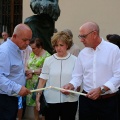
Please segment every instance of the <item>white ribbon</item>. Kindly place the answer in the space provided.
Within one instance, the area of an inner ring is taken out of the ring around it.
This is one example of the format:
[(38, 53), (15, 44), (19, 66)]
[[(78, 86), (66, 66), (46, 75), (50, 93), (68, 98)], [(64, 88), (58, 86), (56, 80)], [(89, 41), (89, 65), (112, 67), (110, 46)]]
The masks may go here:
[[(86, 96), (86, 94), (84, 93), (79, 92), (71, 90), (69, 90), (57, 87), (51, 86), (47, 87), (38, 89), (30, 90), (30, 92), (35, 92), (42, 91), (48, 89), (53, 89), (61, 91), (66, 91), (67, 92), (76, 94)], [(13, 94), (13, 96), (17, 96), (17, 94)]]

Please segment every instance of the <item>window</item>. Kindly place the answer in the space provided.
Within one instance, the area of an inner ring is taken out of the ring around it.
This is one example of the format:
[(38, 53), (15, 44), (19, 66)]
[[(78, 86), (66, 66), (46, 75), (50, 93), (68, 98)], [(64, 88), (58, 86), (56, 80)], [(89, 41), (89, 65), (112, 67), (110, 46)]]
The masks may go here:
[[(2, 31), (6, 31), (10, 34), (8, 35), (11, 36), (13, 32), (14, 27), (18, 24), (21, 23), (22, 23), (22, 0), (0, 0), (0, 33), (4, 32)], [(1, 33), (0, 36), (1, 38)]]

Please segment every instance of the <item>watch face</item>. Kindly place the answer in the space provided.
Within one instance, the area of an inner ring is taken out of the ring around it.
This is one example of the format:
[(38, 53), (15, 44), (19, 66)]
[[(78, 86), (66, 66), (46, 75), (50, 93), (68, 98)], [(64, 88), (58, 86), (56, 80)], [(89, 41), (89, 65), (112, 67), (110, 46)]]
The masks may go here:
[(105, 93), (106, 92), (104, 88), (102, 89), (102, 93)]
[(103, 86), (102, 88), (101, 86), (101, 92), (103, 95), (106, 91)]

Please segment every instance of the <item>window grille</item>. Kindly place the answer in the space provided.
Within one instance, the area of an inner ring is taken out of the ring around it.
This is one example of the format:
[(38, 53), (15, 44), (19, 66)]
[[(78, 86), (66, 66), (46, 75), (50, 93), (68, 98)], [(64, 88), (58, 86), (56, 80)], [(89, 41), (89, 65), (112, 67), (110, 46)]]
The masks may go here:
[[(23, 4), (22, 0), (0, 0), (0, 33), (4, 32), (2, 31), (6, 31), (10, 34), (8, 35), (11, 36), (13, 32), (14, 27), (18, 24), (21, 23), (22, 23), (22, 4)], [(0, 36), (1, 38), (1, 33)]]

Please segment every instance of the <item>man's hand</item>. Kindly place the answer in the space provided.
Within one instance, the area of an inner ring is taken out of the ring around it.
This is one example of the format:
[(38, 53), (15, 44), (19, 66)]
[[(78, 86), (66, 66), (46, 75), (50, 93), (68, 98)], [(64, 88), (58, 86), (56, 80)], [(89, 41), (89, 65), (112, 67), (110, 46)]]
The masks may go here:
[(97, 88), (96, 88), (90, 91), (86, 96), (87, 97), (93, 100), (95, 100), (100, 96), (101, 92), (101, 88), (99, 87)]
[(17, 93), (21, 96), (25, 96), (29, 94), (31, 94), (30, 90), (23, 86), (22, 87), (19, 93)]
[[(65, 85), (64, 84), (63, 89), (70, 90), (74, 90), (74, 86), (70, 83), (69, 83)], [(69, 95), (71, 93), (67, 92), (69, 91), (61, 90), (62, 93), (66, 95)]]

